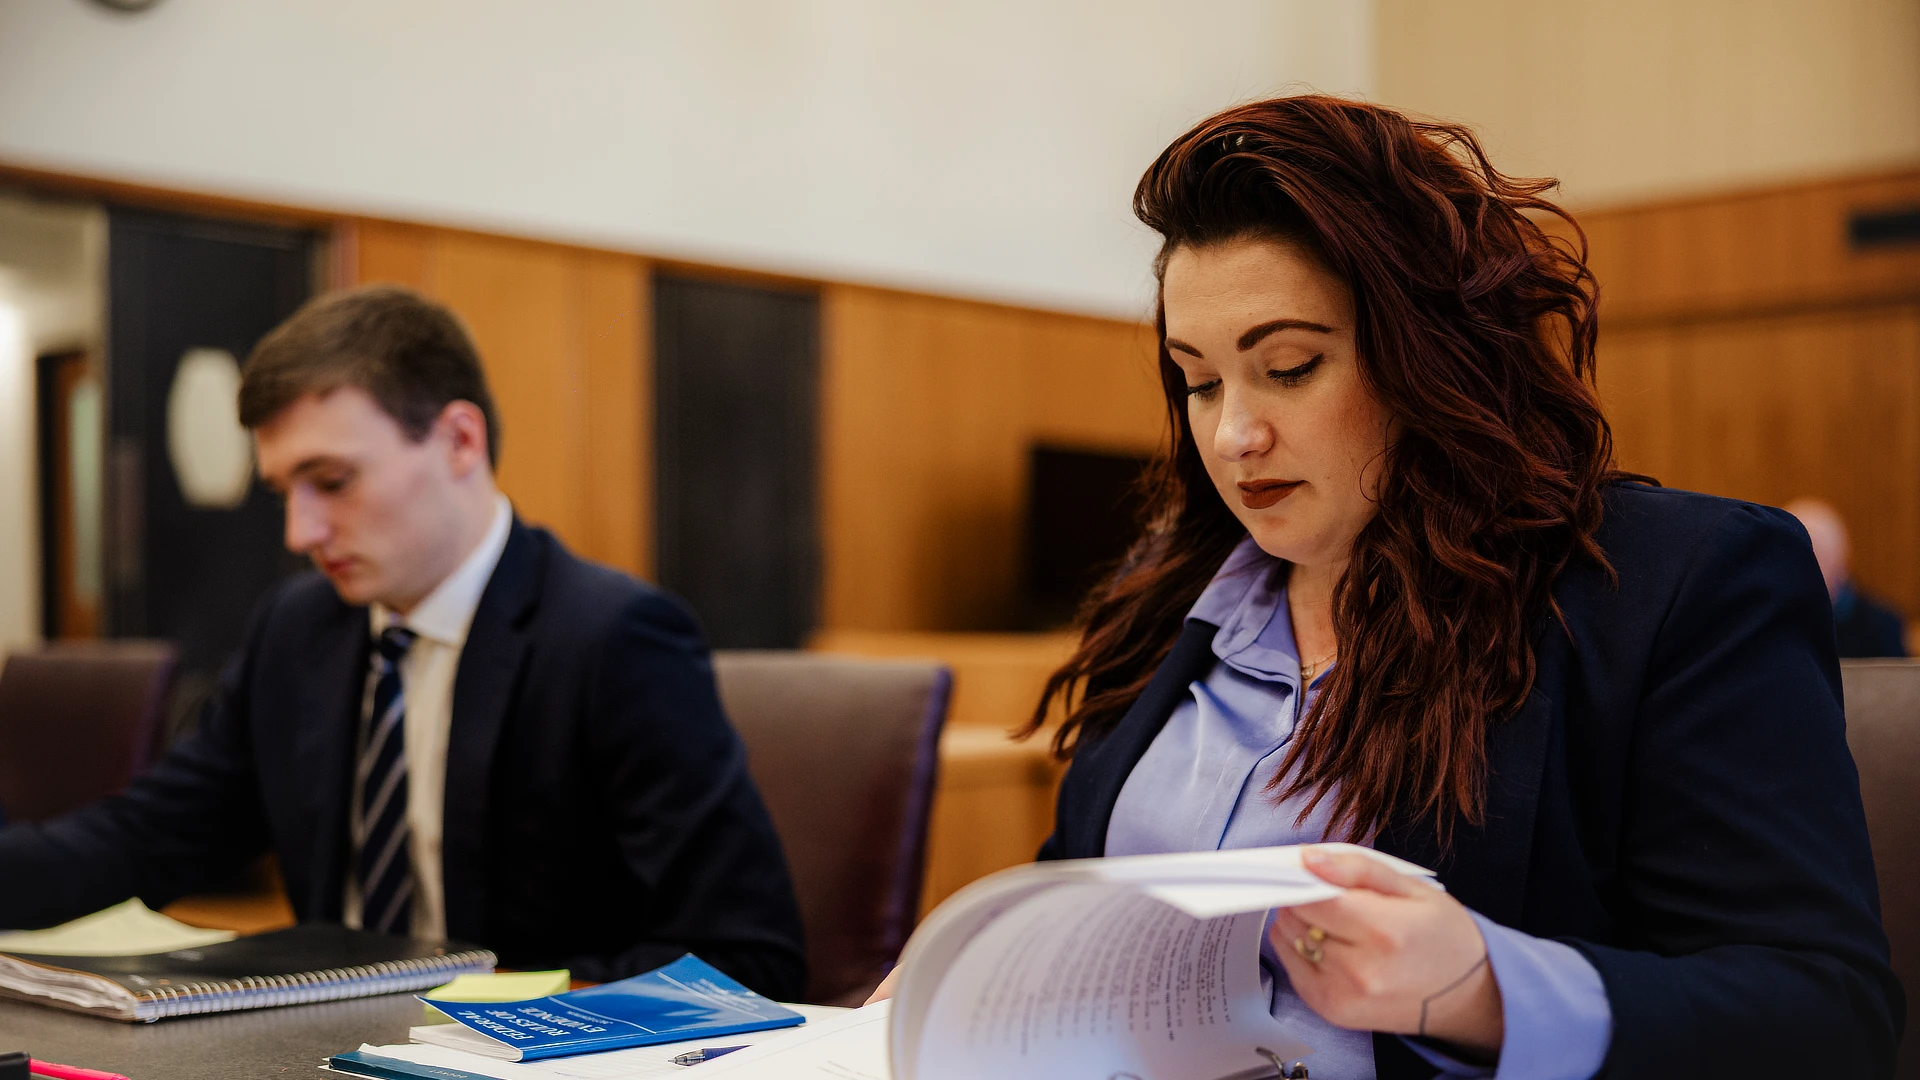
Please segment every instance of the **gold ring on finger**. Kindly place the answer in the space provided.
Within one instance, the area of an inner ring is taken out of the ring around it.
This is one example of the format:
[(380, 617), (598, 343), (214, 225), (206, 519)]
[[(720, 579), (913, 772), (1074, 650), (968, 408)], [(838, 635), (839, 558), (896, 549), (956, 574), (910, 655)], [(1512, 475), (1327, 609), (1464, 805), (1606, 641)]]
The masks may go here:
[(1292, 942), (1297, 953), (1311, 964), (1318, 966), (1324, 958), (1324, 950), (1317, 944), (1309, 944), (1305, 937), (1295, 937)]
[(1307, 930), (1306, 936), (1309, 941), (1315, 945), (1320, 945), (1327, 939), (1328, 935), (1323, 929), (1317, 926), (1310, 925)]

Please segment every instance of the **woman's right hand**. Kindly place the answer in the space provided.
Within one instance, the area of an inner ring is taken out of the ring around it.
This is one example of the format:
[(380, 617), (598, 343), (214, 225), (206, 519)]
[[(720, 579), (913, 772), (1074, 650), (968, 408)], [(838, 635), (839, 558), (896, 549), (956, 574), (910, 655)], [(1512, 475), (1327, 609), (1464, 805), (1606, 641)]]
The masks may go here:
[(896, 963), (864, 1004), (870, 1005), (888, 999), (893, 996), (902, 968)]

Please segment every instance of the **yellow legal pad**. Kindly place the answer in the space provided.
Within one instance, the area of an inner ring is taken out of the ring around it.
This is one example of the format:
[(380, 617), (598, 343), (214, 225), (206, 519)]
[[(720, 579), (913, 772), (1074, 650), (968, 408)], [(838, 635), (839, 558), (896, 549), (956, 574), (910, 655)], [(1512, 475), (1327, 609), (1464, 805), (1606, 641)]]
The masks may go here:
[[(422, 995), (440, 1000), (474, 1003), (515, 1002), (562, 993), (570, 988), (571, 978), (569, 969), (543, 971), (493, 973), (489, 974), (470, 973), (458, 976), (452, 981)], [(431, 1006), (425, 1006), (427, 1023), (452, 1023), (451, 1018)]]
[(210, 930), (189, 926), (147, 907), (140, 899), (135, 898), (58, 926), (41, 930), (0, 933), (0, 952), (59, 956), (102, 957), (155, 954), (197, 948), (230, 941), (239, 936), (234, 931)]

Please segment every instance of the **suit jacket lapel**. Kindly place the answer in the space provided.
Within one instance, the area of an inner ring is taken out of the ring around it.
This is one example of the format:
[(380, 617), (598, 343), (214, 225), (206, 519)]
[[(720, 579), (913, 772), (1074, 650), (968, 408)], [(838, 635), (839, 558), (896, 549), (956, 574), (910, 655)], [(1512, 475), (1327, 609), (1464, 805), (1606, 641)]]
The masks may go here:
[(539, 595), (545, 539), (516, 519), (500, 560), (483, 593), (463, 647), (454, 684), (443, 812), (443, 867), (446, 918), (449, 937), (473, 940), (483, 934), (485, 828), (489, 812), (490, 782), (496, 748), (529, 643), (529, 620)]
[[(1488, 737), (1488, 797), (1486, 826), (1477, 829), (1463, 826), (1455, 832), (1451, 852), (1443, 859), (1430, 818), (1394, 827), (1375, 839), (1374, 848), (1436, 870), (1441, 880), (1461, 903), (1500, 924), (1522, 929), (1535, 819), (1554, 720), (1554, 705), (1537, 689), (1541, 684), (1561, 685), (1547, 674), (1549, 648), (1542, 648), (1535, 686), (1515, 716), (1494, 726)], [(1440, 1075), (1437, 1069), (1409, 1048), (1397, 1035), (1374, 1034), (1375, 1073), (1379, 1080), (1419, 1080)]]
[(1084, 810), (1073, 817), (1092, 831), (1074, 838), (1064, 853), (1068, 857), (1092, 857), (1104, 854), (1106, 832), (1119, 795), (1130, 773), (1155, 739), (1191, 683), (1202, 675), (1213, 661), (1212, 642), (1219, 627), (1193, 619), (1185, 623), (1182, 633), (1143, 691), (1110, 734), (1076, 755), (1074, 769), (1085, 770)]
[(313, 830), (308, 876), (310, 891), (301, 910), (320, 917), (337, 917), (344, 899), (348, 809), (352, 784), (352, 766), (370, 643), (366, 609), (342, 604), (336, 616), (314, 626), (304, 654), (311, 659), (304, 676), (311, 681), (298, 696), (295, 741), (298, 757), (315, 780), (302, 791)]
[(1485, 825), (1477, 828), (1463, 825), (1456, 828), (1451, 851), (1442, 854), (1430, 819), (1399, 824), (1377, 838), (1374, 847), (1436, 870), (1447, 887), (1463, 904), (1503, 925), (1521, 929), (1537, 811), (1557, 707), (1539, 687), (1565, 685), (1557, 672), (1565, 661), (1565, 650), (1550, 639), (1538, 642), (1536, 683), (1515, 715), (1492, 726), (1487, 739), (1488, 788)]

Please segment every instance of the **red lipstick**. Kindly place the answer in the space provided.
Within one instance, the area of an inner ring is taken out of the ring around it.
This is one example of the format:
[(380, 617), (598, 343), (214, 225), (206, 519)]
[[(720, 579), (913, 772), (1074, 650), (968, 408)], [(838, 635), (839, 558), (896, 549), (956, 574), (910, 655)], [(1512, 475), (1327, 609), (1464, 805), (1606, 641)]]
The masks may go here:
[(1243, 505), (1248, 508), (1258, 510), (1273, 506), (1291, 494), (1301, 485), (1303, 481), (1258, 480), (1237, 483)]

